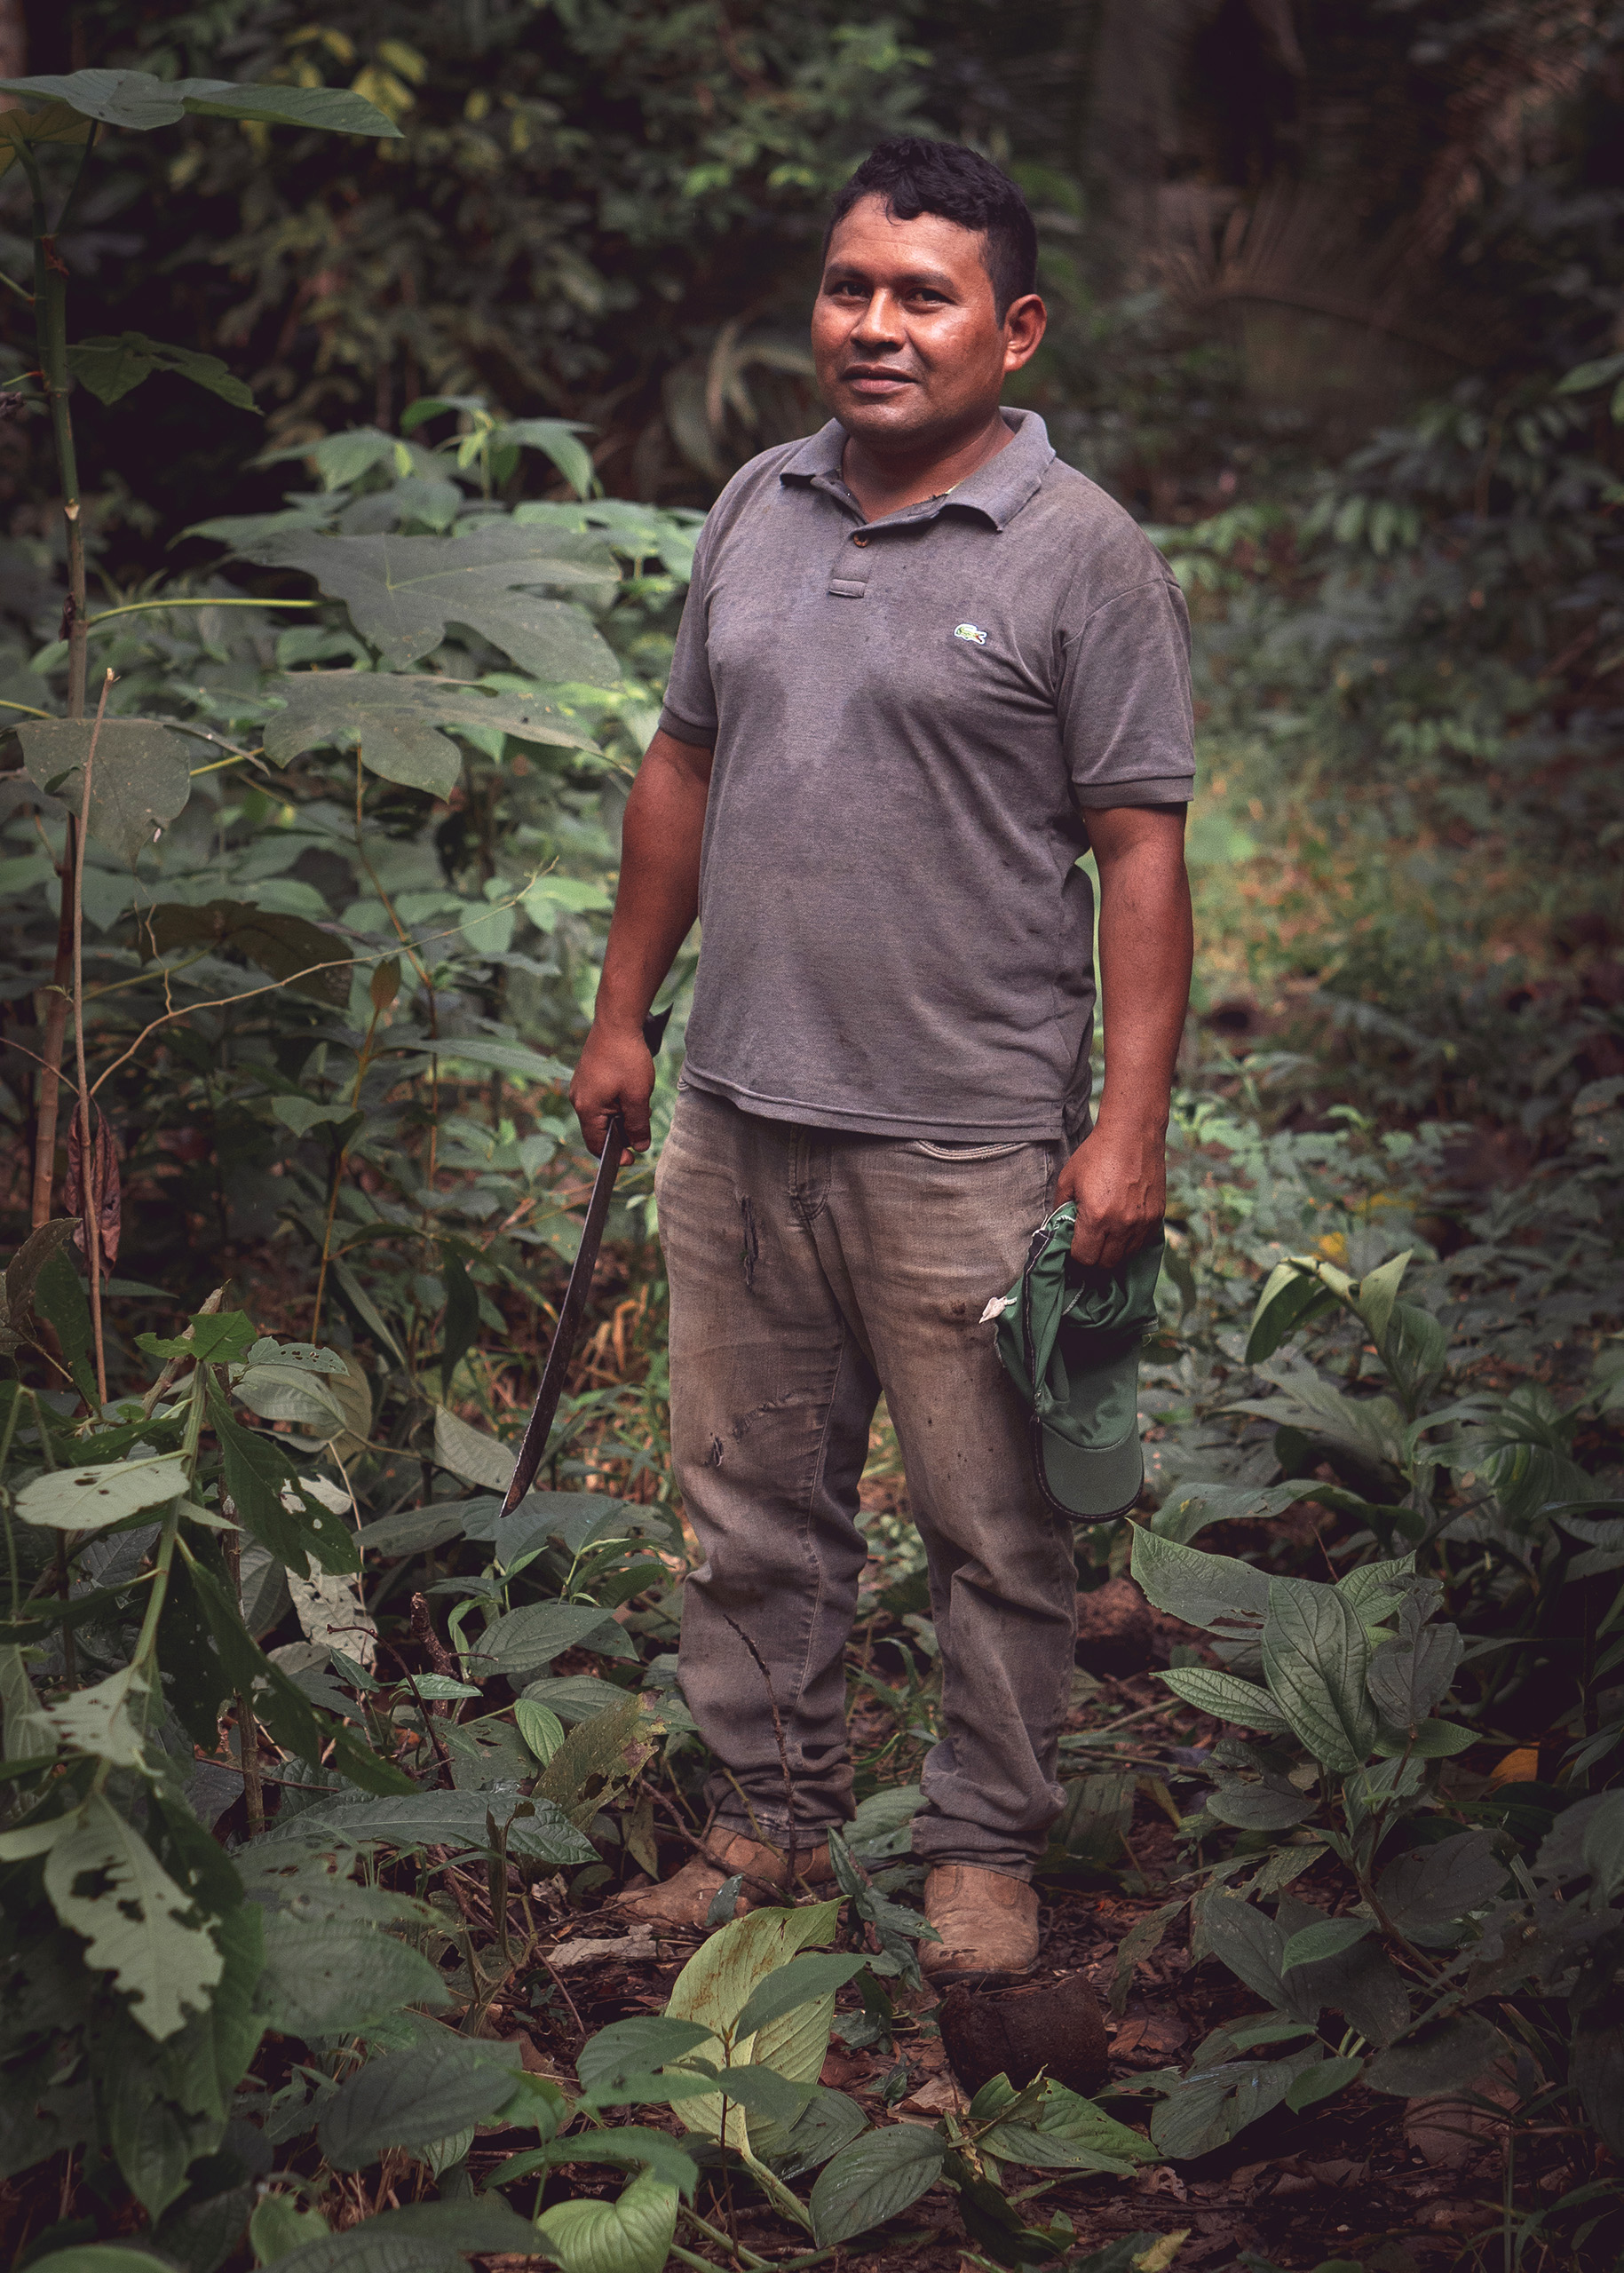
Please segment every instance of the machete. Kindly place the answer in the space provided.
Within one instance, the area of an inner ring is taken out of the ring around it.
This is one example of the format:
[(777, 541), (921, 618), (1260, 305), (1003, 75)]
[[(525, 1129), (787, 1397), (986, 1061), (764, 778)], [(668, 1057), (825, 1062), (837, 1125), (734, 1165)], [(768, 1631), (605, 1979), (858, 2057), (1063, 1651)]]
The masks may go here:
[[(568, 1281), (555, 1334), (547, 1356), (536, 1402), (526, 1429), (500, 1512), (504, 1519), (525, 1499), (543, 1460), (585, 1311), (624, 1142), (624, 1118), (618, 1110), (610, 1115), (577, 1253)], [(652, 1055), (657, 1057), (670, 1015), (669, 1008), (644, 1019), (644, 1039)]]

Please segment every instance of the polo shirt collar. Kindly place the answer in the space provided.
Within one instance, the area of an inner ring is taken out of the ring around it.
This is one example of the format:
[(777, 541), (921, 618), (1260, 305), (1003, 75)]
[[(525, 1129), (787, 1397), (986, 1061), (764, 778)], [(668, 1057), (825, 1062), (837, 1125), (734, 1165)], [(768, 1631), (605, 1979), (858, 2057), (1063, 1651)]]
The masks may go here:
[[(910, 517), (932, 518), (947, 509), (969, 510), (984, 517), (997, 529), (1002, 530), (1035, 493), (1056, 456), (1042, 417), (1033, 411), (1006, 408), (1001, 413), (1012, 432), (1010, 443), (931, 508), (928, 517), (918, 508), (907, 509)], [(847, 434), (837, 420), (832, 420), (794, 451), (780, 469), (780, 482), (837, 488), (845, 495), (840, 469)]]

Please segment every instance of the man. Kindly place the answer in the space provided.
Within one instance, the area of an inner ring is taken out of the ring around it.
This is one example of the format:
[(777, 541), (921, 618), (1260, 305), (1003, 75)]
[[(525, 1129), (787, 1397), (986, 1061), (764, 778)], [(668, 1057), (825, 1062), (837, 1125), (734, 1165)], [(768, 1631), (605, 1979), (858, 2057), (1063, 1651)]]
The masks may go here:
[[(925, 1762), (913, 1852), (927, 1863), (925, 1970), (934, 1980), (1018, 1978), (1037, 1957), (1037, 1899), (1028, 1878), (1061, 1801), (1055, 1764), (1073, 1656), (1073, 1539), (1035, 1484), (1025, 1414), (981, 1314), (1018, 1274), (1032, 1232), (1060, 1199), (1076, 1200), (1078, 1260), (1112, 1267), (1153, 1236), (1164, 1209), (1164, 1136), (1192, 952), (1182, 825), (1193, 776), (1185, 616), (1174, 580), (1129, 516), (1054, 455), (1037, 416), (999, 408), (1004, 377), (1029, 362), (1044, 333), (1032, 219), (1015, 186), (970, 150), (909, 139), (877, 148), (837, 199), (811, 331), (820, 386), (834, 419), (810, 440), (763, 453), (729, 483), (703, 528), (662, 716), (626, 809), (620, 887), (593, 1023), (571, 1095), (594, 1152), (618, 1107), (633, 1151), (647, 1146), (653, 1069), (640, 1023), (697, 914), (704, 926), (681, 1092), (656, 1180), (669, 1285), (674, 1463), (703, 1559), (685, 1586), (682, 1691), (717, 1761), (707, 1851), (623, 1909), (668, 1928), (698, 1928), (725, 1876), (742, 1873), (741, 1905), (828, 1877), (826, 1831), (852, 1813), (844, 1654), (866, 1549), (855, 1519), (872, 1413), (885, 1394), (925, 1550), (944, 1679), (940, 1738)], [(1078, 857), (1092, 844), (1101, 881), (1100, 957), (1110, 1059), (1097, 1119), (1089, 1134), (1092, 895)]]

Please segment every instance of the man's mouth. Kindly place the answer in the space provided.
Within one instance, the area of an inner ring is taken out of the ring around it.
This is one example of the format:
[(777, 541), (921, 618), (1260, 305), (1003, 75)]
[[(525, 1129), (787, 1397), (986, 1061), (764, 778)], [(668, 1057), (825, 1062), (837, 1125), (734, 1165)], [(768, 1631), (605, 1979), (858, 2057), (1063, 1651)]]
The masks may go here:
[(892, 367), (857, 365), (847, 368), (841, 375), (841, 383), (857, 393), (868, 396), (882, 397), (915, 382), (908, 375)]

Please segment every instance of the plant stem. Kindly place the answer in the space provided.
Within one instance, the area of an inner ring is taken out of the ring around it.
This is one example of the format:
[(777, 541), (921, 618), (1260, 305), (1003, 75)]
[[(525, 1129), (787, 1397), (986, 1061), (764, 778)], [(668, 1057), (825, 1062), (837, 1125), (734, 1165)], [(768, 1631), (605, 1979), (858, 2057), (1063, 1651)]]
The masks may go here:
[(126, 604), (101, 611), (88, 619), (87, 628), (133, 613), (161, 611), (181, 607), (242, 606), (258, 608), (308, 609), (321, 606), (325, 603), (312, 599), (199, 596), (162, 598)]
[(754, 2253), (723, 2232), (711, 2225), (691, 2208), (684, 2205), (682, 2214), (701, 2235), (725, 2248), (752, 2273), (767, 2266), (769, 2261)]
[(61, 1063), (68, 1005), (68, 983), (72, 974), (75, 880), (79, 866), (77, 820), (70, 813), (60, 870), (60, 899), (56, 954), (51, 988), (47, 992), (36, 1110), (31, 1227), (37, 1230), (51, 1218)]
[[(257, 1837), (264, 1831), (265, 1822), (258, 1747), (258, 1728), (247, 1690), (236, 1691), (240, 1763), (243, 1777), (249, 1836)], [(225, 1535), (223, 1551), (240, 1618), (242, 1611), (241, 1569), (241, 1532), (233, 1532)], [(222, 1512), (226, 1512), (229, 1504), (222, 1499)]]
[(104, 677), (83, 772), (74, 890), (73, 954), (74, 1018), (81, 1140), (81, 1199), (87, 1262), (90, 1274), (92, 1332), (99, 1398), (105, 1409), (107, 1393), (101, 1297), (101, 1188), (97, 1175), (85, 1052), (83, 993), (83, 875), (91, 796), (94, 757), (114, 675), (110, 669)]

